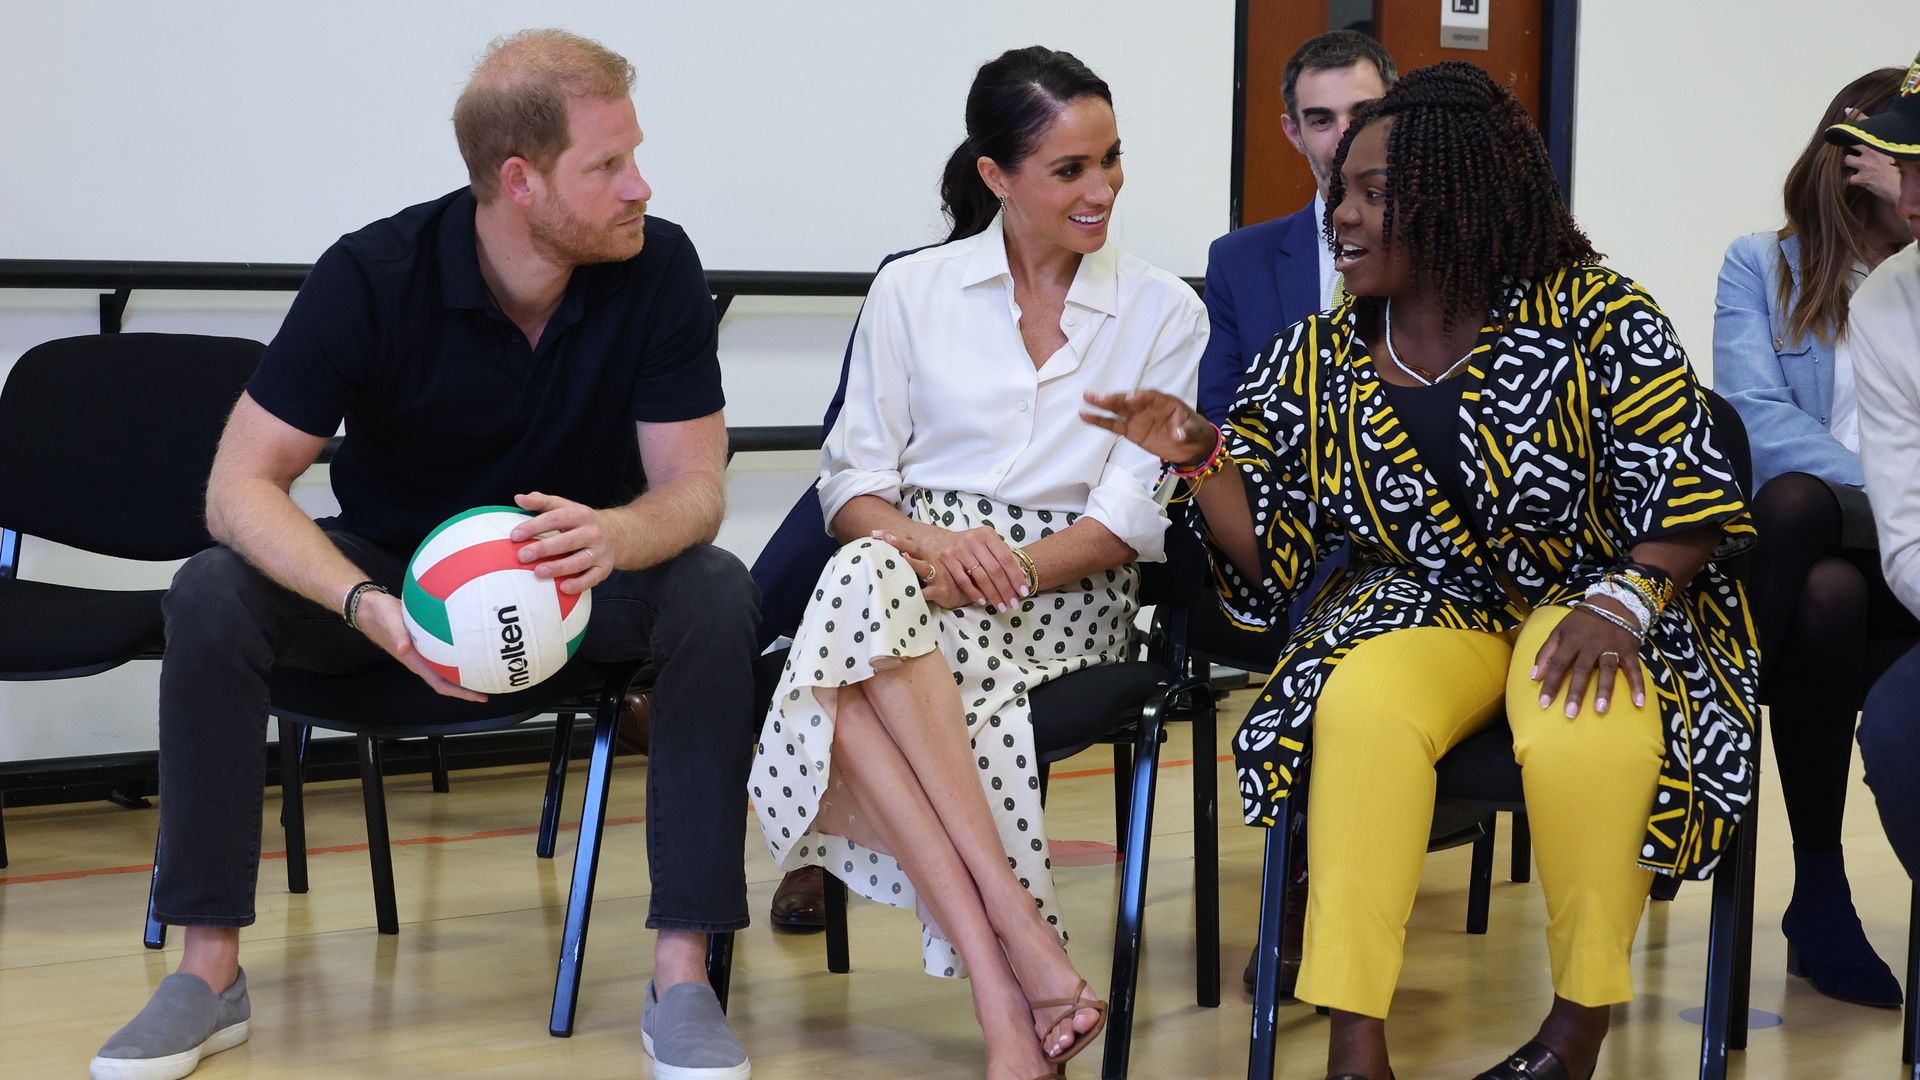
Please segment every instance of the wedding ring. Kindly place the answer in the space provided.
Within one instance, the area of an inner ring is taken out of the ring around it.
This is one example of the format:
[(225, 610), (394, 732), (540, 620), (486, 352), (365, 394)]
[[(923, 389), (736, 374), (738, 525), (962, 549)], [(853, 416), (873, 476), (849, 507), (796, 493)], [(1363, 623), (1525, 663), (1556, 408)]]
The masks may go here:
[(1599, 654), (1599, 658), (1604, 659), (1611, 656), (1616, 664), (1620, 662), (1622, 656), (1617, 651), (1609, 650)]

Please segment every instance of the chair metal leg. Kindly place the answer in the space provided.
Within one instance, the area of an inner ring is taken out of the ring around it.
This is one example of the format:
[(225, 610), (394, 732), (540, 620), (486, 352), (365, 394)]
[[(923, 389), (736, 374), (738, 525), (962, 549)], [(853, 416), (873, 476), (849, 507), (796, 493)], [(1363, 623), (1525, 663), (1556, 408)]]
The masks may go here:
[(707, 971), (709, 982), (723, 1011), (727, 1009), (730, 987), (734, 941), (734, 932), (710, 932), (707, 962)]
[(555, 850), (564, 800), (565, 782), (571, 751), (575, 714), (561, 712), (556, 719), (553, 744), (542, 807), (542, 813), (536, 845), (536, 854), (538, 858), (551, 859)]
[(617, 692), (602, 697), (596, 720), (592, 753), (584, 792), (582, 812), (564, 930), (555, 983), (549, 1030), (555, 1037), (569, 1037), (572, 1033), (581, 979), (581, 970), (601, 840), (605, 820), (613, 755), (613, 744), (621, 695)]
[(1916, 1001), (1916, 994), (1920, 992), (1920, 885), (1912, 890), (1910, 904), (1909, 945), (1906, 968), (1906, 989), (1903, 1013), (1902, 1062), (1912, 1067), (1911, 1076), (1920, 1080), (1920, 1016), (1920, 1001)]
[(1735, 846), (1724, 854), (1714, 876), (1709, 935), (1705, 1001), (1702, 1030), (1700, 1080), (1726, 1080), (1728, 1065), (1730, 1014), (1738, 930), (1738, 902), (1743, 886), (1741, 876), (1748, 870), (1739, 854), (1742, 849), (1739, 838), (1735, 838)]
[(1128, 838), (1126, 830), (1131, 819), (1130, 803), (1131, 793), (1131, 776), (1133, 769), (1133, 748), (1123, 741), (1114, 743), (1114, 790), (1116, 833), (1116, 847), (1122, 850), (1126, 848)]
[(436, 735), (428, 737), (426, 741), (432, 780), (432, 790), (437, 793), (448, 793), (450, 789), (450, 779), (446, 762), (445, 737)]
[(1521, 810), (1511, 813), (1510, 881), (1514, 883), (1528, 883), (1531, 878), (1531, 845), (1530, 822), (1525, 811)]
[(1290, 848), (1292, 801), (1291, 796), (1282, 802), (1276, 825), (1267, 828), (1257, 943), (1255, 954), (1255, 982), (1247, 1080), (1273, 1080), (1276, 1059), (1282, 932), (1285, 917), (1286, 889), (1292, 857)]
[(149, 949), (157, 950), (164, 948), (166, 937), (166, 926), (157, 920), (155, 913), (155, 892), (161, 856), (161, 844), (157, 835), (155, 847), (153, 869), (150, 875), (150, 889), (142, 944)]
[(1466, 930), (1469, 934), (1484, 935), (1487, 931), (1494, 857), (1493, 815), (1489, 814), (1483, 823), (1481, 835), (1473, 842)]
[(1729, 1050), (1743, 1050), (1747, 1048), (1751, 978), (1751, 962), (1754, 925), (1754, 894), (1757, 875), (1757, 798), (1750, 804), (1735, 840), (1741, 866), (1740, 887), (1736, 897), (1734, 953), (1729, 1002)]
[(303, 894), (309, 891), (303, 799), (303, 770), (299, 729), (306, 727), (284, 719), (277, 720), (280, 760), (280, 774), (282, 801), (281, 820), (285, 838), (287, 888), (290, 893)]
[(1122, 1080), (1127, 1074), (1144, 928), (1144, 909), (1162, 717), (1174, 694), (1171, 690), (1143, 708), (1136, 726), (1136, 742), (1132, 756), (1128, 807), (1131, 815), (1127, 822), (1119, 908), (1116, 918), (1111, 983), (1109, 993), (1109, 1016), (1102, 1067), (1102, 1080)]
[(378, 933), (392, 935), (399, 933), (389, 833), (384, 803), (384, 786), (381, 771), (381, 754), (375, 737), (363, 735), (357, 737), (367, 829), (370, 862)]
[(1213, 764), (1216, 715), (1210, 696), (1203, 691), (1201, 702), (1192, 719), (1194, 831), (1196, 1003), (1203, 1007), (1219, 1007), (1221, 1000), (1219, 929), (1219, 872), (1217, 771)]
[(830, 871), (822, 868), (825, 932), (828, 970), (836, 974), (847, 974), (850, 970), (849, 938), (847, 919), (847, 900), (844, 882)]

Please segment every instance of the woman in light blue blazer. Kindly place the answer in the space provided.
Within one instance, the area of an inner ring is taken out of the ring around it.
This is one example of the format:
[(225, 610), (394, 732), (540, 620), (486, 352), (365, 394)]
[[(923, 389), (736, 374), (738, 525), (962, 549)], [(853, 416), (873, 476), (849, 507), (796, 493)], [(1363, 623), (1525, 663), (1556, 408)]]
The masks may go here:
[(1775, 752), (1794, 842), (1796, 888), (1782, 921), (1790, 973), (1807, 976), (1822, 994), (1861, 1004), (1893, 1008), (1901, 1003), (1901, 985), (1869, 945), (1853, 907), (1840, 844), (1856, 712), (1876, 673), (1867, 669), (1868, 640), (1920, 632), (1882, 579), (1858, 452), (1856, 403), (1846, 331), (1850, 294), (1871, 269), (1911, 239), (1894, 208), (1899, 182), (1891, 160), (1860, 148), (1846, 149), (1824, 142), (1828, 125), (1884, 109), (1897, 93), (1903, 71), (1889, 67), (1854, 80), (1830, 104), (1785, 182), (1786, 228), (1744, 236), (1730, 244), (1719, 279), (1713, 353), (1715, 386), (1741, 415), (1751, 440), (1756, 494), (1751, 505), (1761, 536), (1748, 581), (1762, 652), (1762, 697), (1769, 704)]

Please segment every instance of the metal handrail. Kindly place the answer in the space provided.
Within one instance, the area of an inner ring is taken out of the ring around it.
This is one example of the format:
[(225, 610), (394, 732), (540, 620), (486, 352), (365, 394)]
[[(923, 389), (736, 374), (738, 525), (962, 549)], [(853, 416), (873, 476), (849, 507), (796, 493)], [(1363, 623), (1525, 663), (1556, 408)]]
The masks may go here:
[[(101, 333), (119, 332), (132, 290), (292, 292), (301, 288), (312, 264), (283, 263), (0, 259), (0, 289), (100, 290)], [(723, 316), (737, 296), (805, 296), (864, 297), (874, 277), (873, 272), (817, 271), (743, 271), (715, 270), (705, 273), (719, 314)], [(1204, 286), (1203, 278), (1186, 278), (1187, 283), (1199, 293)]]

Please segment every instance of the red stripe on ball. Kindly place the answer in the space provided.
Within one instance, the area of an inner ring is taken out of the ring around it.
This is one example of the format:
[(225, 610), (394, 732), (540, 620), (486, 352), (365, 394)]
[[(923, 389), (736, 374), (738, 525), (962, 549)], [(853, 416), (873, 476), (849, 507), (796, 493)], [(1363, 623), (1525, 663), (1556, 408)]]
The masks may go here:
[(530, 570), (532, 565), (521, 563), (518, 558), (519, 549), (530, 541), (517, 543), (506, 538), (478, 543), (457, 550), (442, 559), (417, 578), (418, 584), (430, 595), (443, 601), (462, 585), (485, 574), (503, 570)]

